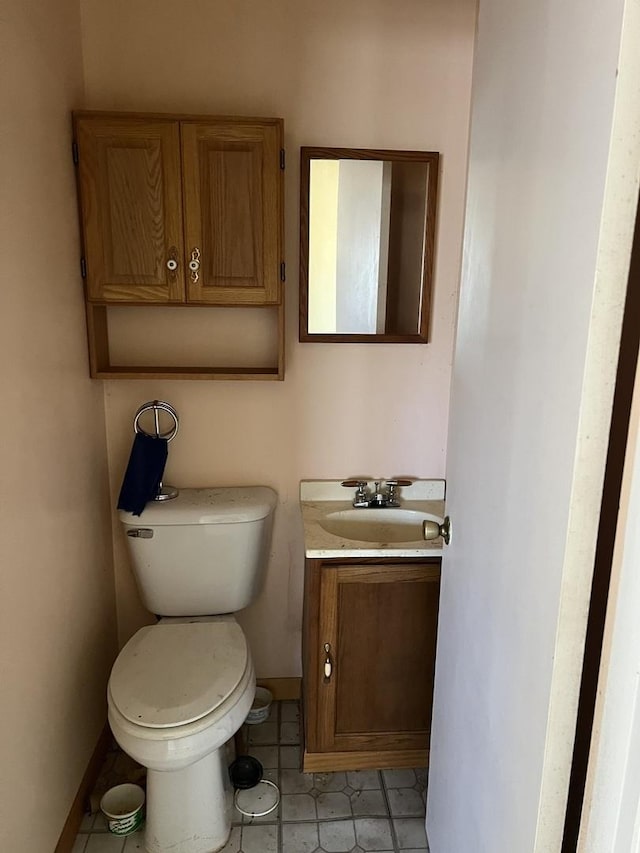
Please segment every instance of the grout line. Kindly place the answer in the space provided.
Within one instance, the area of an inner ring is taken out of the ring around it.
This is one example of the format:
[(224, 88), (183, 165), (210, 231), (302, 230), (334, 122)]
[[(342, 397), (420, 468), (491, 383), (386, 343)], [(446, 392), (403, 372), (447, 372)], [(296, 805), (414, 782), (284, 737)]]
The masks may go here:
[(387, 784), (386, 780), (382, 771), (378, 771), (384, 798), (389, 814), (389, 821), (394, 853), (400, 853), (399, 845), (392, 813), (390, 802), (388, 795)]

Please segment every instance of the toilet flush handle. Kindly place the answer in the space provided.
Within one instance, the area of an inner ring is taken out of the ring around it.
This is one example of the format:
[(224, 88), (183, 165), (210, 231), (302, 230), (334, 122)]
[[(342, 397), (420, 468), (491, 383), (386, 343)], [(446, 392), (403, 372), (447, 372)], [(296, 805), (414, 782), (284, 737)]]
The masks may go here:
[(127, 536), (133, 538), (143, 538), (148, 539), (153, 538), (154, 533), (153, 529), (147, 528), (135, 528), (127, 530)]

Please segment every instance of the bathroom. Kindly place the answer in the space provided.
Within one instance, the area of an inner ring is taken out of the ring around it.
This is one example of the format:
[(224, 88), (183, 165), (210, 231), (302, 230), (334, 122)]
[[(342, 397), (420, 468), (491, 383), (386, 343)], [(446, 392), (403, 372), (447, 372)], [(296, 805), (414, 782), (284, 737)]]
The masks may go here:
[[(299, 677), (303, 555), (298, 493), (300, 479), (404, 475), (448, 479), (448, 488), (492, 477), (491, 506), (503, 509), (497, 493), (515, 489), (498, 456), (539, 459), (535, 437), (509, 438), (534, 403), (491, 396), (498, 423), (478, 425), (478, 437), (496, 434), (476, 468), (454, 478), (447, 450), (453, 358), (462, 254), (476, 6), (468, 1), (330, 3), (188, 2), (10, 1), (3, 54), (13, 86), (4, 96), (2, 233), (6, 238), (2, 319), (4, 416), (2, 454), (2, 684), (0, 711), (6, 738), (1, 785), (0, 847), (20, 853), (46, 853), (54, 848), (105, 721), (105, 681), (118, 648), (148, 617), (137, 596), (112, 508), (131, 442), (131, 416), (144, 399), (169, 399), (181, 415), (180, 435), (171, 447), (167, 476), (179, 486), (264, 483), (278, 492), (272, 555), (261, 599), (241, 617), (260, 677)], [(287, 317), (285, 382), (91, 381), (88, 375), (73, 166), (69, 152), (71, 109), (80, 108), (283, 116), (288, 160), (285, 188), (286, 301)], [(442, 153), (431, 342), (426, 346), (375, 346), (297, 343), (298, 153), (302, 144), (431, 149)], [(524, 302), (508, 289), (509, 271), (523, 262), (540, 274), (546, 259), (527, 248), (527, 235), (550, 238), (540, 221), (567, 201), (555, 180), (557, 196), (533, 198), (528, 220), (517, 192), (531, 191), (523, 165), (538, 121), (523, 59), (478, 108), (480, 127), (494, 143), (488, 114), (505, 123), (522, 104), (518, 181), (506, 170), (501, 179), (514, 182), (514, 194), (497, 209), (485, 206), (475, 225), (486, 256), (472, 258), (481, 270), (494, 254), (503, 263), (495, 293), (488, 289), (474, 306), (480, 336), (494, 301), (503, 300), (515, 333), (509, 358), (487, 351), (487, 364), (507, 361), (499, 375), (507, 391), (516, 378), (515, 365), (541, 335), (541, 371), (551, 372), (557, 359), (574, 372), (551, 382), (555, 400), (584, 367), (588, 305), (578, 286), (563, 296), (541, 279), (523, 281)], [(486, 767), (493, 750), (480, 738), (471, 766), (492, 773), (499, 790), (495, 801), (473, 802), (473, 832), (482, 851), (531, 850), (537, 809), (514, 808), (508, 790), (518, 787), (503, 766)], [(510, 50), (516, 38), (545, 46), (544, 22), (522, 8), (510, 18), (505, 3), (487, 0), (484, 23), (493, 57), (480, 66), (483, 76), (517, 62)], [(521, 799), (537, 801), (549, 684), (545, 668), (531, 721), (538, 727), (527, 759)], [(492, 614), (515, 647), (530, 655), (529, 635), (518, 633), (505, 614), (510, 596), (531, 604), (530, 581), (506, 585), (504, 555), (496, 564), (487, 589), (505, 584), (504, 611)], [(613, 92), (598, 90), (602, 133), (580, 152), (580, 166), (596, 163), (602, 191)], [(559, 596), (554, 551), (546, 594), (536, 601), (536, 612), (547, 613), (544, 658), (548, 660)], [(602, 199), (579, 198), (584, 217), (573, 238), (595, 249)], [(525, 325), (535, 299), (550, 300), (555, 319), (571, 308), (576, 328)], [(617, 53), (622, 10), (599, 19), (593, 3), (594, 31), (607, 34), (601, 64)], [(511, 658), (480, 698), (484, 717), (492, 701), (509, 702), (508, 684), (517, 666)], [(492, 217), (508, 219), (513, 208), (524, 223), (511, 234), (509, 254), (492, 240)], [(603, 73), (589, 61), (590, 33), (574, 32), (578, 75)], [(501, 842), (493, 833), (491, 810), (499, 806), (513, 816)], [(561, 123), (563, 101), (558, 94), (555, 119), (568, 147), (579, 133)], [(565, 472), (564, 492), (548, 510), (566, 514), (571, 474)], [(465, 844), (447, 848), (434, 825), (433, 853), (462, 853)], [(509, 724), (507, 754), (529, 728)], [(557, 31), (565, 37), (570, 14), (555, 6)], [(521, 695), (510, 707), (516, 720), (532, 700)], [(474, 789), (475, 775), (463, 768), (466, 797)], [(535, 473), (525, 467), (518, 482), (530, 483)], [(486, 180), (501, 177), (494, 158)], [(575, 418), (579, 401), (573, 400), (566, 420)], [(550, 53), (563, 68), (558, 45)], [(567, 70), (567, 86), (581, 87)], [(509, 168), (505, 150), (497, 160)]]

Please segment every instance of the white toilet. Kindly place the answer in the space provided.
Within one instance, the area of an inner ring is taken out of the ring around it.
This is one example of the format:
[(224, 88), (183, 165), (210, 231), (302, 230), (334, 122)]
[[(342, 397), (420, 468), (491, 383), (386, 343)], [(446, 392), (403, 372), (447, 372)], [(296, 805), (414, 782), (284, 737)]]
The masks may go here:
[(231, 805), (224, 746), (244, 722), (256, 694), (254, 667), (244, 634), (232, 615), (252, 602), (257, 596), (267, 562), (276, 494), (267, 486), (211, 489), (183, 489), (175, 500), (148, 504), (140, 518), (120, 511), (141, 596), (146, 607), (161, 618), (157, 624), (140, 629), (120, 652), (112, 670), (108, 688), (108, 717), (113, 734), (123, 751), (147, 768), (147, 815), (145, 848), (152, 853), (210, 853), (224, 847), (230, 833)]

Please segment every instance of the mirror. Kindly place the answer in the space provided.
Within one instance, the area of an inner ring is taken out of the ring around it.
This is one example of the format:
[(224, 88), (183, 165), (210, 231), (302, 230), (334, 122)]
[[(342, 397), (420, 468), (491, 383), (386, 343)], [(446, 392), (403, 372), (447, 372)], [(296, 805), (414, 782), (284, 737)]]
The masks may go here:
[(302, 147), (301, 155), (300, 341), (350, 342), (427, 343), (434, 248), (439, 154), (434, 152)]

